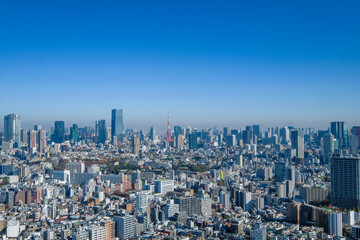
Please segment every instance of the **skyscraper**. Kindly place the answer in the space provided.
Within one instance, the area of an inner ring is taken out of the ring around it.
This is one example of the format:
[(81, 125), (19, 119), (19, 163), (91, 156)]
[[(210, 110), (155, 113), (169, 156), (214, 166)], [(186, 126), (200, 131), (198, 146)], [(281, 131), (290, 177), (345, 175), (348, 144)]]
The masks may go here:
[(333, 134), (335, 139), (337, 139), (339, 143), (339, 147), (342, 148), (349, 146), (348, 145), (348, 139), (347, 124), (344, 122), (331, 122), (331, 134)]
[(37, 147), (37, 132), (35, 130), (31, 129), (30, 131), (29, 129), (28, 136), (28, 149), (29, 151), (34, 150), (36, 151)]
[(260, 125), (253, 125), (253, 133), (256, 137), (257, 135), (257, 138), (261, 138)]
[(133, 216), (126, 214), (128, 215), (126, 215), (122, 217), (116, 216), (115, 215), (114, 220), (116, 223), (116, 236), (120, 238), (120, 240), (124, 240), (133, 238), (135, 234), (135, 220)]
[(70, 129), (70, 140), (74, 140), (72, 141), (77, 142), (79, 141), (79, 129), (77, 124), (73, 124), (73, 125)]
[(132, 153), (136, 155), (140, 154), (139, 153), (140, 142), (138, 137), (133, 137), (132, 142)]
[(139, 216), (147, 215), (148, 207), (148, 197), (147, 195), (142, 193), (138, 193), (136, 196), (136, 204), (135, 202), (136, 215)]
[(296, 149), (296, 157), (299, 159), (303, 159), (304, 157), (304, 134), (302, 131), (296, 130), (292, 130), (291, 133), (291, 145), (292, 149)]
[(350, 144), (351, 150), (351, 154), (355, 156), (356, 155), (357, 155), (359, 151), (360, 141), (360, 126), (355, 126), (351, 129)]
[(111, 138), (112, 140), (114, 136), (116, 136), (118, 141), (122, 141), (123, 139), (124, 130), (123, 121), (123, 110), (121, 109), (114, 109), (112, 110), (111, 119)]
[(330, 213), (329, 214), (329, 233), (335, 236), (343, 236), (342, 218), (342, 212), (332, 212)]
[(55, 121), (55, 127), (54, 132), (52, 136), (52, 141), (56, 143), (60, 143), (64, 142), (65, 138), (65, 126), (64, 121)]
[(46, 131), (44, 129), (40, 129), (39, 131), (38, 129), (37, 136), (37, 146), (38, 150), (36, 150), (40, 153), (44, 153), (45, 152), (46, 142)]
[(193, 133), (189, 135), (189, 148), (190, 150), (194, 150), (198, 148), (198, 144), (197, 137), (196, 133)]
[(323, 151), (324, 163), (330, 163), (331, 161), (331, 157), (334, 152), (334, 136), (331, 134), (325, 134), (323, 138)]
[(107, 136), (106, 121), (104, 120), (99, 120), (98, 123), (98, 142), (104, 144), (105, 144), (105, 143)]
[(342, 208), (351, 209), (360, 207), (360, 159), (356, 157), (333, 157), (331, 160), (331, 197), (333, 205)]
[(19, 147), (21, 143), (21, 136), (20, 131), (21, 133), (21, 128), (20, 124), (21, 118), (19, 115), (13, 114), (9, 114), (4, 117), (4, 141), (8, 142), (12, 141), (13, 142), (15, 147)]
[(156, 135), (155, 128), (153, 127), (150, 128), (149, 136), (149, 140), (153, 141), (156, 140)]

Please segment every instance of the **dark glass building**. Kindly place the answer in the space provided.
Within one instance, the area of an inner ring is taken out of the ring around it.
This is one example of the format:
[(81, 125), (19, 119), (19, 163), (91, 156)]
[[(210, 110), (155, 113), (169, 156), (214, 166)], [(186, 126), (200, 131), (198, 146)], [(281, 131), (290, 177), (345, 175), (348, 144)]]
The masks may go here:
[(54, 132), (52, 136), (52, 141), (56, 143), (63, 143), (65, 139), (65, 125), (64, 121), (55, 121), (55, 127)]
[(124, 132), (123, 119), (123, 110), (121, 109), (114, 109), (112, 110), (111, 119), (111, 135), (112, 139), (115, 135), (119, 141), (122, 141)]

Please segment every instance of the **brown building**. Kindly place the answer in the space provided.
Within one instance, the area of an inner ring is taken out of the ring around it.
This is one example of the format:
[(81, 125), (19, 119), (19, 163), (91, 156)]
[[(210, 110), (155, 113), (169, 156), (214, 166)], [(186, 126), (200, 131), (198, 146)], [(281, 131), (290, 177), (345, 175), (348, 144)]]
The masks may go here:
[(286, 206), (287, 218), (289, 222), (297, 224), (300, 224), (300, 213), (301, 203), (299, 202), (294, 202), (290, 203), (287, 203)]

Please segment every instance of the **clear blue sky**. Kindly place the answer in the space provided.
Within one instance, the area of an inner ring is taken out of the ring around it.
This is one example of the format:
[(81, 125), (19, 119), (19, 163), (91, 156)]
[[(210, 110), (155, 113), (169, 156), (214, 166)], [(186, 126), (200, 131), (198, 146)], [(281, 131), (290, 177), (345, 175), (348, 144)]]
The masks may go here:
[(224, 126), (239, 127), (252, 123), (258, 123), (265, 126), (282, 125), (292, 122), (294, 126), (311, 126), (325, 128), (334, 120), (345, 120), (351, 125), (360, 124), (359, 95), (360, 83), (360, 1), (255, 1), (187, 1), (181, 0), (151, 1), (147, 0), (111, 1), (70, 1), (60, 0), (32, 1), (2, 0), (0, 6), (0, 116), (13, 112), (22, 116), (22, 126), (30, 128), (35, 122), (49, 126), (56, 120), (65, 120), (67, 124), (92, 125), (96, 119), (110, 119), (111, 108), (123, 108), (125, 126), (131, 128), (147, 128), (151, 125), (166, 127), (166, 113), (170, 112), (172, 124), (190, 125), (196, 127)]

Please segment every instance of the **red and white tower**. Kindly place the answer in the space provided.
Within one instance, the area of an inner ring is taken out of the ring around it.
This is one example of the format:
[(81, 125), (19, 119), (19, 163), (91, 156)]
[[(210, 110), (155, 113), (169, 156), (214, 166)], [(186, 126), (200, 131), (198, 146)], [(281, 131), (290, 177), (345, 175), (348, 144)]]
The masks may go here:
[(169, 147), (169, 142), (173, 141), (172, 140), (171, 137), (170, 122), (170, 118), (168, 114), (168, 119), (167, 123), (168, 123), (167, 133), (167, 137), (166, 141)]

